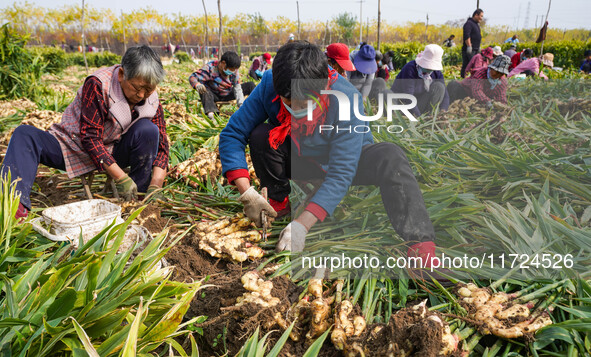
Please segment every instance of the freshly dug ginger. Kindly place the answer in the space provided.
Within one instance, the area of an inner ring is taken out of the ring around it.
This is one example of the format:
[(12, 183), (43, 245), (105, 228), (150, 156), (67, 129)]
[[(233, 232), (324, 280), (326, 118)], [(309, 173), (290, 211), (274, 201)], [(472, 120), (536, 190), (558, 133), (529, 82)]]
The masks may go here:
[(242, 262), (248, 259), (258, 259), (264, 257), (264, 250), (253, 243), (261, 241), (261, 234), (255, 229), (249, 229), (251, 225), (250, 221), (242, 214), (237, 214), (235, 217), (220, 219), (214, 223), (206, 221), (200, 222), (196, 227), (196, 236), (199, 237), (199, 248), (205, 251), (214, 257), (230, 258), (235, 261)]
[(322, 298), (317, 298), (311, 303), (312, 313), (312, 318), (310, 322), (310, 329), (306, 336), (309, 339), (313, 339), (318, 337), (328, 329), (330, 325), (328, 321), (329, 311), (330, 313), (330, 307), (326, 301)]
[(244, 274), (241, 279), (243, 286), (248, 292), (243, 294), (243, 296), (237, 298), (237, 306), (241, 306), (250, 303), (254, 303), (263, 307), (273, 307), (280, 303), (280, 299), (272, 296), (271, 293), (273, 286), (272, 281), (266, 281), (260, 277), (256, 271), (249, 271)]

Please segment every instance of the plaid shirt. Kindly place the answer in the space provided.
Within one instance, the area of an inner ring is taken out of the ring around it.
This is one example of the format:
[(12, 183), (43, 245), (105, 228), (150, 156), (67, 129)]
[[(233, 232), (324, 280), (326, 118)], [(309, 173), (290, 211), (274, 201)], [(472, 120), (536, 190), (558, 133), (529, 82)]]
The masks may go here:
[(474, 71), (470, 77), (463, 80), (461, 83), (471, 96), (481, 102), (487, 102), (491, 100), (495, 100), (505, 104), (507, 103), (507, 98), (506, 94), (507, 88), (507, 80), (505, 76), (501, 78), (499, 83), (492, 90), (487, 75), (488, 67), (484, 67)]
[(208, 87), (212, 92), (222, 97), (228, 96), (232, 91), (234, 87), (240, 83), (238, 71), (225, 78), (221, 76), (217, 67), (219, 62), (218, 60), (209, 62), (202, 68), (193, 73), (189, 78), (190, 85), (194, 88), (199, 83), (201, 83)]
[[(110, 167), (115, 161), (111, 153), (103, 143), (104, 124), (109, 112), (103, 95), (102, 84), (98, 78), (90, 76), (86, 81), (82, 90), (82, 107), (80, 119), (80, 128), (81, 142), (83, 147), (89, 155), (99, 171), (104, 171), (103, 164)], [(159, 143), (158, 152), (153, 165), (166, 170), (168, 165), (169, 149), (162, 107), (159, 103), (155, 116), (151, 120), (159, 128)], [(131, 110), (132, 121), (136, 120), (139, 114), (135, 108)], [(140, 106), (144, 104), (145, 100), (136, 105)]]
[[(85, 143), (98, 155), (102, 155), (103, 163), (106, 157), (103, 149), (101, 152), (101, 143), (95, 140), (92, 145), (87, 136), (94, 136), (102, 141), (102, 146), (108, 153), (112, 153), (114, 146), (134, 123), (134, 117), (118, 81), (119, 64), (112, 67), (99, 69), (90, 76), (99, 80), (101, 86), (95, 88), (95, 92), (90, 89), (83, 94), (86, 85), (80, 87), (74, 100), (63, 113), (61, 122), (51, 126), (48, 130), (58, 141), (62, 150), (67, 174), (70, 179), (87, 173), (97, 169), (104, 170), (97, 156), (93, 159), (82, 143), (81, 125), (82, 111), (88, 110), (86, 125), (91, 121), (95, 126), (95, 130), (87, 128), (85, 130)], [(137, 105), (133, 108), (136, 113), (135, 119), (142, 118), (157, 120), (163, 116), (157, 116), (158, 111), (162, 112), (156, 91), (145, 100), (143, 105)], [(161, 137), (158, 158), (154, 164), (165, 168), (168, 161), (168, 141), (167, 137)], [(90, 100), (90, 102), (96, 101), (98, 110), (92, 111), (88, 107), (94, 104), (84, 102)], [(97, 124), (102, 120), (102, 134), (98, 137)], [(163, 127), (164, 120), (160, 120), (159, 127)], [(106, 107), (107, 117), (103, 116), (105, 112)]]

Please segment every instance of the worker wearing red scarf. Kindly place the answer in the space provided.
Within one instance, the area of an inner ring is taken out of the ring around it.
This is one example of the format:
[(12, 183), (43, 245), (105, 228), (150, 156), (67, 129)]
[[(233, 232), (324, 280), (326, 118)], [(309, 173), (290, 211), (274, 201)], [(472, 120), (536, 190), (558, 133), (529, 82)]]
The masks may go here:
[[(354, 97), (361, 95), (347, 80), (329, 67), (325, 55), (318, 47), (307, 42), (297, 41), (282, 46), (277, 53), (272, 69), (265, 73), (260, 83), (238, 111), (232, 116), (220, 136), (219, 148), (224, 175), (239, 190), (246, 215), (261, 227), (261, 211), (265, 211), (272, 217), (289, 213), (290, 179), (321, 182), (303, 211), (282, 231), (276, 249), (300, 252), (304, 249), (306, 234), (313, 225), (331, 215), (352, 185), (375, 185), (380, 187), (383, 202), (392, 225), (398, 234), (411, 245), (409, 253), (426, 258), (435, 255), (434, 230), (425, 207), (421, 192), (403, 150), (392, 143), (373, 143), (372, 132), (358, 133), (351, 128), (367, 124), (354, 115)], [(254, 167), (262, 186), (268, 189), (269, 202), (250, 185), (245, 153), (248, 143)], [(326, 88), (348, 96), (350, 120), (340, 120), (339, 105), (334, 95), (320, 94)], [(357, 100), (358, 112), (363, 113), (363, 101)], [(320, 131), (324, 127), (334, 127), (329, 133)], [(307, 119), (310, 110), (312, 120)]]

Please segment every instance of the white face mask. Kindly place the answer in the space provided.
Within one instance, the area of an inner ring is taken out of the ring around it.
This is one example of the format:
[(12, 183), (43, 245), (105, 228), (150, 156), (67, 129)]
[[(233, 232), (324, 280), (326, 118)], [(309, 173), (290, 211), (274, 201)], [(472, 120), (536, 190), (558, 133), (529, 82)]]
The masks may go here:
[[(296, 119), (301, 119), (305, 117), (308, 113), (308, 108), (299, 109), (298, 111), (294, 110), (284, 102), (282, 100), (282, 102), (284, 106), (291, 115)], [(314, 101), (311, 110), (313, 111), (316, 109), (317, 105)]]

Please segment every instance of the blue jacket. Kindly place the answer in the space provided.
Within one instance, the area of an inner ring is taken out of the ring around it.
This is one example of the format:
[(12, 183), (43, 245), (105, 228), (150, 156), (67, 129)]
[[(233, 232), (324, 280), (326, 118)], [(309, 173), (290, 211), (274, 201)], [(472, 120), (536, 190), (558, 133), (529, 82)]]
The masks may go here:
[[(329, 102), (327, 115), (324, 125), (332, 125), (334, 129), (320, 133), (318, 126), (312, 135), (299, 139), (301, 157), (311, 158), (322, 165), (327, 173), (323, 183), (311, 200), (331, 215), (346, 193), (356, 173), (362, 147), (373, 142), (371, 131), (363, 134), (354, 132), (354, 128), (360, 125), (365, 126), (371, 124), (360, 120), (353, 115), (354, 94), (359, 95), (358, 104), (359, 113), (363, 113), (363, 103), (360, 93), (345, 79), (340, 75), (330, 90), (337, 90), (348, 96), (350, 103), (350, 121), (340, 121), (338, 107), (335, 96), (328, 95)], [(239, 109), (234, 113), (220, 135), (219, 148), (224, 176), (228, 171), (248, 168), (245, 158), (245, 149), (251, 133), (254, 128), (268, 120), (271, 125), (280, 126), (277, 116), (281, 104), (280, 100), (273, 102), (277, 95), (273, 87), (272, 70), (266, 70), (261, 81)]]
[[(424, 87), (423, 80), (419, 77), (417, 67), (416, 61), (412, 60), (405, 65), (398, 74), (391, 88), (394, 93), (407, 93), (416, 96), (426, 92)], [(445, 83), (443, 75), (441, 71), (434, 71), (430, 74), (434, 82), (441, 82), (445, 87)], [(441, 110), (447, 110), (450, 103), (449, 95), (446, 87), (444, 98), (440, 105)], [(421, 114), (418, 105), (410, 111), (417, 117)]]

